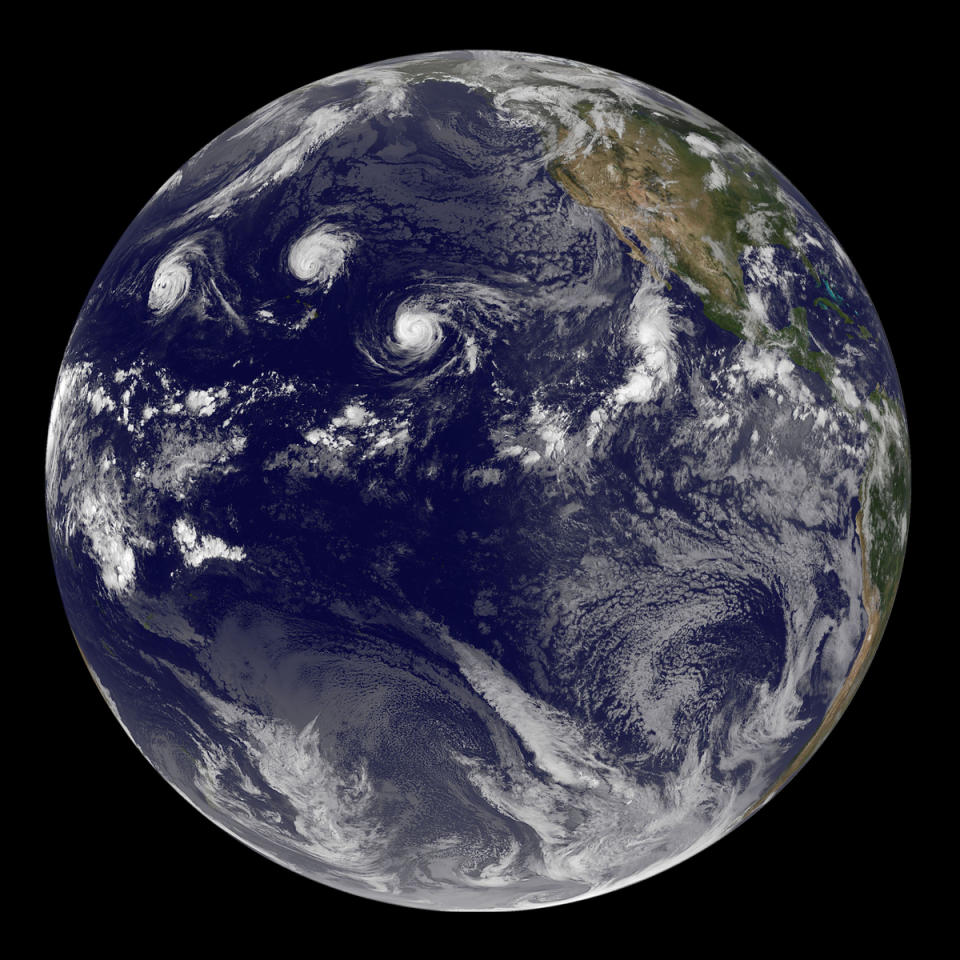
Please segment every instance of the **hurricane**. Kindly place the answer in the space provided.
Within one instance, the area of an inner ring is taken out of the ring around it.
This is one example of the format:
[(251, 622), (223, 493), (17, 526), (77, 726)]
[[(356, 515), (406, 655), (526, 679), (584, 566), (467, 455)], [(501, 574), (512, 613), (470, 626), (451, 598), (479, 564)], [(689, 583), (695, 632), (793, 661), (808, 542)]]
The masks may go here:
[(291, 244), (288, 255), (288, 264), (290, 271), (297, 280), (328, 288), (344, 268), (347, 260), (355, 244), (355, 240), (348, 234), (341, 233), (329, 225), (320, 224), (306, 232)]
[(392, 336), (387, 344), (387, 349), (402, 363), (413, 363), (428, 359), (436, 350), (444, 338), (443, 329), (444, 317), (413, 303), (401, 307), (397, 312)]
[(191, 286), (192, 272), (186, 257), (191, 248), (188, 243), (177, 248), (165, 257), (158, 265), (154, 274), (147, 301), (149, 309), (161, 316), (168, 314), (184, 301)]

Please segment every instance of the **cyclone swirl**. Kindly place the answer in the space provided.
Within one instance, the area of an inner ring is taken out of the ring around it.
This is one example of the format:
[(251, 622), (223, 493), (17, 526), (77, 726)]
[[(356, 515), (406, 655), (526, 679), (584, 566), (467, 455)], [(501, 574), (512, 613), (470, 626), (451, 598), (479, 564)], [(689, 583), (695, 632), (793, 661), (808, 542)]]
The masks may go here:
[(192, 244), (180, 244), (160, 261), (155, 271), (147, 300), (148, 308), (159, 316), (166, 316), (184, 301), (190, 289), (192, 278), (192, 270), (185, 256), (194, 249)]
[(287, 265), (291, 274), (298, 280), (308, 285), (316, 285), (328, 290), (334, 281), (343, 271), (347, 259), (357, 243), (351, 235), (338, 232), (335, 227), (328, 225), (315, 225), (307, 230), (290, 245), (287, 255)]
[(443, 328), (444, 318), (440, 315), (415, 305), (405, 306), (397, 311), (393, 334), (386, 344), (386, 349), (395, 356), (400, 363), (414, 363), (426, 360), (439, 348), (444, 338)]
[(386, 296), (375, 316), (358, 334), (356, 345), (366, 364), (377, 376), (385, 374), (422, 383), (429, 383), (439, 376), (457, 369), (471, 372), (475, 369), (478, 349), (475, 334), (484, 328), (480, 306), (461, 295), (460, 284), (453, 293), (439, 284), (435, 289), (406, 290)]

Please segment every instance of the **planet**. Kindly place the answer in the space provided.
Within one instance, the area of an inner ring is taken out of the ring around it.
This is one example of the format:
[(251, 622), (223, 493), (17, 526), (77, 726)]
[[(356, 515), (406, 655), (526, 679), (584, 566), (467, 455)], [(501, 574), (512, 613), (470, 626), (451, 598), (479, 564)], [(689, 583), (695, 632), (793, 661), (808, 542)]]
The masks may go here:
[(122, 235), (90, 289), (63, 356), (49, 419), (45, 469), (49, 541), (65, 613), (91, 675), (117, 720), (153, 768), (198, 811), (249, 848), (309, 879), (365, 898), (437, 911), (521, 910), (584, 899), (641, 881), (688, 859), (726, 835), (774, 797), (825, 740), (862, 680), (888, 621), (902, 570), (910, 505), (910, 451), (902, 393), (885, 332), (855, 267), (815, 209), (777, 169), (728, 129), (670, 94), (597, 66), (539, 55), (484, 49), (398, 58), (339, 73), (283, 96), (226, 130), (170, 176)]

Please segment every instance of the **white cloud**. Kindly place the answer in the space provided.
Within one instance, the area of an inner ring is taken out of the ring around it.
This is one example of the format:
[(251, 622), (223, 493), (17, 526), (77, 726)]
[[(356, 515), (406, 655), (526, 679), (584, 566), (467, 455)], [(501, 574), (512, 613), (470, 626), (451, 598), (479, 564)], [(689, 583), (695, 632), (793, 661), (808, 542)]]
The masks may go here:
[(197, 567), (209, 559), (220, 558), (239, 562), (247, 557), (242, 547), (230, 546), (216, 536), (198, 533), (191, 523), (184, 518), (179, 518), (173, 525), (173, 535), (188, 566)]

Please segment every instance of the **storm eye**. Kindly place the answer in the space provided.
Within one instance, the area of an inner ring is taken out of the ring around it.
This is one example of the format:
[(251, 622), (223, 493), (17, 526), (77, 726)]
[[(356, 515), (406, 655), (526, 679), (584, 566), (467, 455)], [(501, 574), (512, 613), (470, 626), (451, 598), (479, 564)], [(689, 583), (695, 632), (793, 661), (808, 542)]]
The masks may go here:
[(288, 252), (287, 261), (288, 268), (294, 277), (301, 282), (320, 285), (328, 290), (336, 278), (343, 270), (347, 258), (355, 246), (356, 240), (348, 234), (343, 234), (328, 226), (321, 226), (310, 230), (291, 244)]

